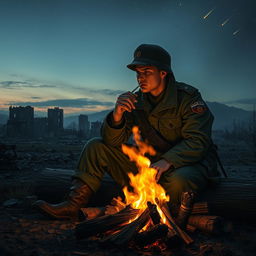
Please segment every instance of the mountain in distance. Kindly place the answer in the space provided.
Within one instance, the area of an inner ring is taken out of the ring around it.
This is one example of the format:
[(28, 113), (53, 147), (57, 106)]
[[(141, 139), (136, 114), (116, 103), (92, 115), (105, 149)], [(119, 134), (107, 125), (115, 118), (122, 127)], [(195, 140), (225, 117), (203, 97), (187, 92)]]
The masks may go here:
[(214, 116), (213, 130), (226, 130), (224, 129), (230, 130), (233, 128), (234, 122), (239, 123), (243, 123), (246, 127), (250, 121), (252, 117), (252, 111), (247, 111), (239, 108), (233, 107), (228, 106), (224, 104), (216, 102), (206, 102), (209, 108)]
[[(108, 110), (106, 110), (98, 112), (91, 114), (87, 114), (88, 116), (88, 120), (91, 122), (99, 121), (103, 121), (103, 120), (107, 114), (112, 110), (110, 109)], [(64, 118), (64, 127), (66, 128), (72, 124), (73, 123), (75, 123), (77, 127), (78, 125), (78, 119), (79, 115), (71, 115), (73, 116), (68, 116)]]

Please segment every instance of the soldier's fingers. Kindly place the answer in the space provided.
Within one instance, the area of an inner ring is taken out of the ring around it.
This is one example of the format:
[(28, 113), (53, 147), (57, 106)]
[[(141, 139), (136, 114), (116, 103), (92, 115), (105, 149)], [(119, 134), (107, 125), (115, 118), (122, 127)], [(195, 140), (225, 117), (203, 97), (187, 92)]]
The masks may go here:
[(138, 101), (135, 99), (135, 98), (128, 95), (121, 95), (120, 94), (119, 99), (127, 99), (128, 100), (133, 104)]
[(158, 171), (161, 169), (157, 166), (153, 164), (149, 167), (156, 169)]
[(159, 170), (156, 176), (156, 182), (158, 182), (162, 174), (162, 172), (163, 171)]
[(135, 101), (137, 99), (138, 95), (133, 93), (129, 91), (128, 94), (128, 95), (134, 99)]
[(117, 104), (121, 107), (120, 108), (126, 111), (131, 112), (132, 111), (131, 108), (124, 104), (120, 103)]
[(131, 93), (131, 92), (127, 92), (118, 96), (120, 97), (124, 98), (123, 97), (131, 99), (133, 102), (137, 102), (137, 95)]
[(134, 105), (129, 101), (125, 99), (119, 99), (117, 103), (119, 104), (120, 103), (127, 106), (128, 107), (132, 110), (133, 108), (134, 110)]

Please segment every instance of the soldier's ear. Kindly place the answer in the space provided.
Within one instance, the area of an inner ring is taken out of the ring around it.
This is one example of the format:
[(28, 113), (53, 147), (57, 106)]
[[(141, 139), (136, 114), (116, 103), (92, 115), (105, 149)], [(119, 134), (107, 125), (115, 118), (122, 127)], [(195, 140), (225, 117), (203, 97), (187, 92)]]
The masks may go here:
[(161, 70), (160, 73), (161, 77), (164, 78), (167, 76), (167, 72), (163, 70)]

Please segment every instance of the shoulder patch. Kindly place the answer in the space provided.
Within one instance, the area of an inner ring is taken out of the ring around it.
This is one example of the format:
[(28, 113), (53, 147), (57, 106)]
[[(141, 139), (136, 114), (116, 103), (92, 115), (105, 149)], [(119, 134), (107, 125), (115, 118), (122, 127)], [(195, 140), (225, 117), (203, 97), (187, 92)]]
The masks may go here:
[(202, 101), (197, 101), (193, 103), (192, 103), (190, 107), (191, 107), (192, 112), (200, 114), (205, 112), (207, 109), (207, 108), (206, 104)]
[(184, 91), (189, 94), (192, 95), (199, 90), (194, 87), (189, 85), (188, 85), (184, 83), (178, 83), (177, 88), (180, 90)]

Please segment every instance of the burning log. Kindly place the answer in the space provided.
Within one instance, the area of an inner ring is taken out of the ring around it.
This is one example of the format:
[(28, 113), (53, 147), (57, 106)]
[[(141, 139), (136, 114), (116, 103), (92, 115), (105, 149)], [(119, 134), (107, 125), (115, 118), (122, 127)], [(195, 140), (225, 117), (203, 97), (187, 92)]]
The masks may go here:
[(110, 243), (119, 246), (127, 244), (134, 236), (140, 230), (145, 226), (150, 219), (150, 211), (148, 207), (136, 220), (125, 226), (118, 232), (108, 236), (101, 241), (104, 243)]
[(186, 244), (190, 244), (194, 242), (192, 238), (176, 224), (174, 220), (170, 214), (168, 207), (169, 206), (165, 203), (160, 206), (160, 207), (163, 212), (168, 220), (168, 221), (171, 226), (175, 231), (179, 237), (183, 239), (183, 240)]
[(187, 224), (188, 219), (192, 211), (192, 209), (194, 201), (194, 193), (192, 192), (183, 192), (181, 198), (181, 203), (177, 218), (176, 217), (176, 222), (181, 228), (185, 228)]
[(157, 206), (156, 205), (151, 203), (152, 202), (147, 202), (147, 203), (150, 213), (149, 213), (154, 225), (156, 225), (160, 223), (161, 218), (157, 209)]
[(218, 216), (214, 216), (198, 215), (194, 215), (190, 216), (188, 221), (189, 225), (193, 226), (197, 229), (205, 232), (214, 234), (218, 234), (222, 232), (225, 226), (223, 218), (222, 218)]
[(112, 229), (114, 227), (119, 226), (133, 218), (135, 218), (139, 211), (140, 210), (134, 209), (133, 209), (129, 206), (126, 207), (126, 208), (115, 214), (111, 215), (105, 215), (91, 220), (85, 221), (77, 225), (75, 230), (75, 234), (77, 239), (81, 239), (98, 234), (98, 233), (102, 233)]
[(138, 233), (134, 238), (134, 241), (136, 245), (143, 247), (147, 245), (151, 244), (155, 242), (159, 239), (164, 238), (167, 236), (168, 232), (168, 226), (164, 224), (159, 224), (150, 228), (146, 231)]

